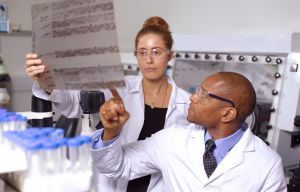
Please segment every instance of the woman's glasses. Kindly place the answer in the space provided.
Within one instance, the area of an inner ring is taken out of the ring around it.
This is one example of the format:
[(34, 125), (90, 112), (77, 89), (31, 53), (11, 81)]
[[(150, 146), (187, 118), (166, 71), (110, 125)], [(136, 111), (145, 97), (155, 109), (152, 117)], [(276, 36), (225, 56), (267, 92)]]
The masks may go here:
[(140, 48), (142, 49), (138, 49), (134, 51), (134, 55), (139, 59), (147, 60), (146, 59), (148, 58), (149, 54), (153, 60), (159, 60), (167, 57), (170, 52), (168, 49), (158, 48), (152, 48), (150, 52), (150, 54), (146, 49)]

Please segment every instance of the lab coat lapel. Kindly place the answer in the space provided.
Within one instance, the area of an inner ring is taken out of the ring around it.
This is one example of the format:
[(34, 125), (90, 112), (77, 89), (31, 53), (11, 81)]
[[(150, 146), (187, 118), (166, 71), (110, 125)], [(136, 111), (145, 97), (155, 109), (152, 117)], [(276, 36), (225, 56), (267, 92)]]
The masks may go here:
[(192, 132), (190, 140), (187, 148), (189, 151), (190, 161), (192, 162), (194, 171), (197, 175), (198, 178), (200, 182), (204, 184), (207, 183), (207, 176), (204, 169), (203, 162), (203, 155), (205, 150), (204, 141), (204, 132), (203, 127), (199, 126), (195, 126), (193, 123), (188, 126), (192, 126), (194, 125), (195, 127), (194, 131)]
[(125, 106), (126, 108), (129, 112), (131, 116), (136, 117), (131, 120), (132, 121), (127, 121), (122, 130), (123, 133), (121, 135), (125, 137), (121, 137), (122, 144), (123, 143), (128, 143), (132, 142), (137, 141), (138, 138), (144, 123), (144, 109), (145, 111), (144, 97), (142, 85), (142, 77), (139, 77), (139, 78), (136, 83), (132, 84), (131, 85), (128, 89), (128, 91), (127, 95), (129, 95), (128, 100), (131, 100), (124, 103), (126, 104), (124, 105), (128, 104), (128, 106)]
[(176, 110), (178, 104), (182, 104), (187, 103), (186, 99), (177, 95), (178, 93), (178, 87), (172, 79), (173, 78), (168, 77), (168, 82), (171, 83), (172, 87), (172, 92), (170, 98), (167, 112), (165, 122), (165, 127), (168, 127), (170, 126), (175, 122), (172, 120), (169, 121), (169, 120), (170, 115)]
[(254, 149), (254, 138), (252, 133), (250, 129), (248, 128), (245, 132), (243, 136), (240, 140), (231, 150), (220, 163), (215, 170), (208, 180), (207, 184), (213, 181), (224, 174), (225, 173), (236, 167), (240, 165), (244, 162), (244, 153), (255, 150)]
[[(172, 84), (172, 90), (170, 98), (167, 112), (165, 120), (165, 127), (169, 126), (171, 125), (167, 125), (166, 122), (168, 122), (167, 120), (170, 115), (176, 108), (176, 103), (175, 99), (173, 98), (176, 98), (177, 87), (172, 79), (168, 77), (168, 82)], [(173, 102), (174, 100), (175, 102)]]

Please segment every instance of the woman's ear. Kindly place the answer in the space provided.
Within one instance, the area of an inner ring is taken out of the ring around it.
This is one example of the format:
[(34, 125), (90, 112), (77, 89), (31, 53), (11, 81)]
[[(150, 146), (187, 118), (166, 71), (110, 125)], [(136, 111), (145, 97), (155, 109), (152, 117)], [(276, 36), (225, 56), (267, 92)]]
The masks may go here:
[(168, 57), (168, 61), (171, 61), (174, 57), (174, 52), (175, 51), (171, 50)]
[(227, 107), (225, 108), (224, 108), (222, 112), (222, 116), (221, 120), (223, 123), (227, 123), (231, 121), (236, 118), (237, 114), (237, 112), (236, 108), (231, 107)]

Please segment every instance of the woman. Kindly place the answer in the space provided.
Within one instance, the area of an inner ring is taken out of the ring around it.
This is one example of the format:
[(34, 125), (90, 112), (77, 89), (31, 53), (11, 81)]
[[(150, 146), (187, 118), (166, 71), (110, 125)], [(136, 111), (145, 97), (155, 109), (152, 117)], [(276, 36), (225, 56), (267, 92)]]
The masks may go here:
[[(138, 33), (135, 40), (135, 53), (142, 76), (125, 76), (126, 87), (118, 89), (119, 95), (123, 98), (124, 104), (130, 114), (130, 118), (124, 126), (120, 138), (123, 145), (134, 141), (143, 139), (158, 131), (175, 123), (180, 124), (188, 124), (186, 118), (187, 110), (189, 103), (189, 94), (183, 90), (177, 87), (173, 80), (165, 74), (168, 62), (173, 58), (173, 51), (172, 49), (173, 41), (169, 27), (166, 21), (159, 17), (151, 17), (145, 21), (143, 27)], [(47, 68), (40, 59), (38, 59), (36, 54), (27, 54), (26, 70), (27, 74), (33, 79), (37, 81), (33, 87), (33, 94), (44, 99), (53, 101), (53, 103), (60, 112), (68, 117), (78, 117), (82, 112), (79, 104), (80, 96), (79, 91), (61, 90), (42, 88), (45, 84), (43, 76)], [(112, 180), (99, 174), (99, 179), (97, 183), (99, 191), (127, 191), (145, 191), (159, 191), (163, 191), (163, 182), (160, 175), (151, 175), (133, 180), (129, 181)], [(105, 98), (108, 99), (112, 97), (110, 91), (106, 90), (102, 90), (105, 94)]]

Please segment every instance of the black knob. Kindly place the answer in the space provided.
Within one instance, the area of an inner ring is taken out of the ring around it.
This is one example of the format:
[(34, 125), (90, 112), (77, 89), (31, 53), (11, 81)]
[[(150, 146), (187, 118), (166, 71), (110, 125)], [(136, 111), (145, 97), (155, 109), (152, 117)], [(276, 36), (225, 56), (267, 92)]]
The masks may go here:
[(252, 59), (253, 62), (255, 62), (259, 59), (255, 56), (253, 56)]
[(190, 58), (190, 56), (187, 52), (185, 55), (185, 58)]
[(220, 55), (217, 54), (215, 57), (216, 60), (219, 60), (221, 58)]
[(209, 59), (211, 57), (207, 54), (205, 54), (205, 59)]
[(128, 68), (129, 70), (133, 68), (132, 67), (131, 65), (128, 65)]
[(105, 102), (105, 98), (104, 93), (100, 91), (82, 90), (80, 92), (80, 105), (82, 109), (84, 114), (89, 114), (96, 113), (98, 112), (101, 105)]
[(228, 61), (232, 60), (232, 56), (231, 55), (227, 55), (227, 59)]
[(182, 56), (178, 53), (176, 53), (175, 56), (176, 58), (180, 58)]
[(240, 56), (239, 59), (240, 61), (244, 61), (245, 60), (244, 56)]
[(268, 62), (268, 63), (272, 61), (271, 57), (269, 56), (266, 57), (266, 62)]
[(281, 58), (277, 58), (276, 60), (276, 64), (281, 64), (282, 63), (282, 59)]
[(271, 107), (269, 111), (270, 112), (275, 112), (277, 110), (273, 107)]
[(267, 125), (266, 128), (268, 130), (272, 129), (274, 127), (271, 125)]
[(278, 95), (278, 91), (274, 89), (272, 91), (272, 95), (275, 95), (273, 96)]
[(195, 59), (199, 59), (200, 58), (199, 54), (195, 54), (194, 57)]
[(295, 116), (294, 120), (294, 124), (296, 127), (300, 127), (300, 116)]
[(277, 79), (281, 77), (281, 76), (277, 71), (274, 75), (275, 78)]

